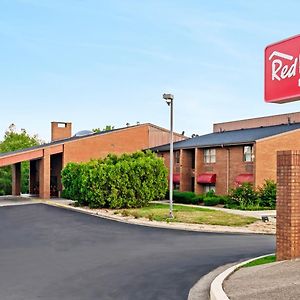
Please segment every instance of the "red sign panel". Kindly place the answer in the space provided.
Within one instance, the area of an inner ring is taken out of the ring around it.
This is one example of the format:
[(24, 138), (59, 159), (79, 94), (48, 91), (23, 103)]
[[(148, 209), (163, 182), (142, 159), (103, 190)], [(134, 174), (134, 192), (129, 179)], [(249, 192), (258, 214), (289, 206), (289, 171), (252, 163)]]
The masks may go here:
[(265, 101), (273, 103), (282, 103), (300, 100), (300, 35), (295, 36), (274, 44), (267, 46), (265, 50)]

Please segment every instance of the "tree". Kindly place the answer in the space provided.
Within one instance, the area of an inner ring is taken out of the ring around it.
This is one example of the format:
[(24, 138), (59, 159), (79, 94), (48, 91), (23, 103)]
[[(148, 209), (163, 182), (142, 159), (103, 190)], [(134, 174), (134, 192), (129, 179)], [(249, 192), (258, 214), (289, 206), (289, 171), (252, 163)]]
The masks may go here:
[[(16, 126), (13, 124), (11, 124), (8, 129), (5, 133), (3, 141), (0, 141), (0, 153), (9, 152), (35, 146), (41, 143), (37, 135), (30, 136), (25, 129), (21, 129), (18, 133)], [(11, 166), (0, 168), (0, 195), (11, 194)], [(29, 162), (23, 162), (21, 166), (22, 176), (22, 180), (21, 184), (22, 188), (22, 193), (28, 193), (29, 191), (28, 187), (29, 181)]]
[(96, 128), (92, 129), (93, 132), (98, 133), (106, 131), (110, 131), (114, 129), (115, 129), (115, 127), (111, 125), (106, 125), (106, 127), (102, 129), (98, 128)]

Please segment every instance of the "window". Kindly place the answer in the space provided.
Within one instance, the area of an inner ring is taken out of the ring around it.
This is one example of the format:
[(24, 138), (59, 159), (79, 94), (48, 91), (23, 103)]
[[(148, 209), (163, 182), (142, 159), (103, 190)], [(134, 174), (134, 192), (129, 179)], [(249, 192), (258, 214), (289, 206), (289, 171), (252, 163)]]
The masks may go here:
[(204, 162), (207, 163), (215, 163), (216, 161), (216, 149), (205, 149), (204, 152)]
[(253, 162), (254, 157), (253, 150), (253, 146), (244, 146), (243, 157), (243, 161), (246, 162)]
[(210, 191), (214, 191), (215, 193), (216, 187), (215, 189), (215, 184), (205, 184), (207, 185), (203, 185), (203, 192), (206, 193)]
[(176, 190), (178, 190), (179, 192), (180, 188), (180, 183), (174, 183), (173, 185), (173, 189)]
[(175, 151), (175, 163), (178, 164), (180, 163), (180, 151)]
[(195, 169), (195, 151), (196, 150), (192, 151), (192, 169)]

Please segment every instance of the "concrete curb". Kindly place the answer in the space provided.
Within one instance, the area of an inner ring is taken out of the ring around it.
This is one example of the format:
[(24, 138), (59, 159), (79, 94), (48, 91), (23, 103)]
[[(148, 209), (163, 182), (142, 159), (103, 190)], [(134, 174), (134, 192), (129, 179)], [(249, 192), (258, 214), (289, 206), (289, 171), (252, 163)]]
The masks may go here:
[(213, 270), (209, 273), (201, 277), (194, 285), (190, 290), (188, 296), (188, 300), (200, 300), (198, 299), (205, 300), (209, 300), (210, 292), (210, 287), (212, 282), (219, 274), (223, 272), (230, 267), (236, 264), (237, 263), (231, 263), (219, 267)]
[(255, 232), (248, 230), (238, 230), (234, 228), (227, 229), (217, 228), (210, 229), (204, 228), (200, 228), (196, 229), (194, 228), (184, 227), (184, 224), (177, 224), (173, 223), (169, 224), (165, 224), (160, 222), (155, 223), (154, 221), (149, 224), (148, 222), (144, 222), (140, 220), (135, 221), (130, 219), (125, 219), (120, 217), (103, 214), (96, 212), (92, 212), (81, 208), (55, 202), (48, 200), (43, 200), (39, 203), (41, 203), (52, 206), (57, 207), (63, 208), (82, 213), (93, 216), (111, 220), (123, 223), (156, 228), (188, 231), (193, 232), (215, 233), (226, 234), (249, 234), (275, 235), (272, 233), (259, 232)]
[(235, 265), (229, 268), (220, 274), (215, 278), (211, 284), (210, 291), (210, 300), (230, 300), (223, 289), (223, 283), (226, 278), (227, 278), (234, 272), (239, 268), (248, 263), (261, 258), (266, 257), (270, 255), (274, 255), (274, 253), (270, 253), (272, 254), (269, 254), (253, 258)]

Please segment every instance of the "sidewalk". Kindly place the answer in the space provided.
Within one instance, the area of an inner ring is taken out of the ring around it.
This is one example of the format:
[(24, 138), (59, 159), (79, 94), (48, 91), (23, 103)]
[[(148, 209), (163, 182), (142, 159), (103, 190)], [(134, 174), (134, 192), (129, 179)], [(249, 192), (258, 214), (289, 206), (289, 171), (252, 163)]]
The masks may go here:
[[(243, 216), (254, 217), (260, 219), (261, 219), (261, 216), (268, 216), (274, 218), (275, 218), (276, 214), (276, 210), (266, 210), (252, 211), (232, 209), (225, 208), (214, 206), (210, 206), (194, 205), (188, 204), (174, 203), (174, 205), (181, 205), (185, 206), (202, 208), (216, 210), (223, 211), (229, 213), (235, 214)], [(163, 200), (161, 201), (153, 201), (153, 203), (169, 203), (169, 200)]]
[(289, 300), (293, 300), (300, 299), (300, 260), (290, 261), (277, 262), (253, 267), (243, 268), (240, 269), (231, 275), (224, 283), (224, 290), (229, 298), (232, 300)]

